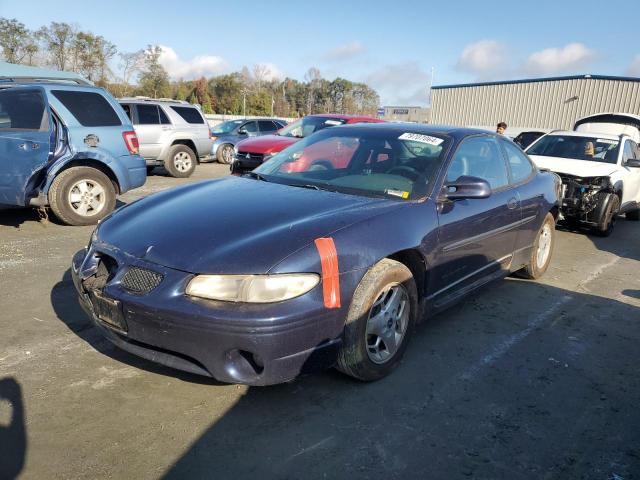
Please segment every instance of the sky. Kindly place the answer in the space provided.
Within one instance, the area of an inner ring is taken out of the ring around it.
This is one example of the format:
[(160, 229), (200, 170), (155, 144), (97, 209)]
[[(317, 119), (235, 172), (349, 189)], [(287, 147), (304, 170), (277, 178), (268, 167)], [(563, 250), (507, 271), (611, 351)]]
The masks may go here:
[(156, 44), (163, 48), (162, 63), (173, 79), (189, 79), (238, 71), (244, 66), (265, 65), (273, 78), (291, 77), (302, 81), (309, 67), (318, 68), (324, 78), (331, 80), (338, 76), (367, 83), (378, 91), (383, 105), (427, 105), (432, 72), (434, 85), (581, 74), (640, 76), (640, 44), (637, 25), (640, 20), (640, 0), (554, 0), (497, 2), (454, 0), (436, 2), (405, 0), (354, 0), (295, 1), (284, 0), (202, 1), (192, 0), (122, 1), (0, 0), (0, 16), (17, 19), (33, 30), (54, 21), (73, 23), (113, 42), (121, 52), (135, 51)]

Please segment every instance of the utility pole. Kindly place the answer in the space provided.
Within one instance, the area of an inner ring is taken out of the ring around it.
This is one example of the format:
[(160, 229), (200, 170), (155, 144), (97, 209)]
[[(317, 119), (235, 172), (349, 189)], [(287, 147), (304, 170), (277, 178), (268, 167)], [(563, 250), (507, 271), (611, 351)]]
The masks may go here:
[(246, 88), (243, 88), (242, 92), (243, 98), (243, 117), (246, 117), (246, 92), (247, 94)]

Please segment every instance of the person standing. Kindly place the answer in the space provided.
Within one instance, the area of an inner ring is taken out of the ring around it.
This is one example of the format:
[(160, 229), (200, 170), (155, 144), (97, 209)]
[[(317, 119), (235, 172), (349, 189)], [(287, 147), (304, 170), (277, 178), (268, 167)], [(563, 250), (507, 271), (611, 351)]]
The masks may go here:
[(497, 133), (501, 135), (504, 135), (507, 128), (507, 124), (504, 122), (500, 122), (497, 124), (496, 133)]

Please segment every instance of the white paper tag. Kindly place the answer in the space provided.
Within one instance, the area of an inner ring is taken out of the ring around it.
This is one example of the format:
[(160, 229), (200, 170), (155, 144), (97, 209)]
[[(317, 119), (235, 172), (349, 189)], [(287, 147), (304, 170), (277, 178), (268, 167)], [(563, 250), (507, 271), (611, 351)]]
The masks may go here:
[(325, 122), (324, 123), (328, 125), (341, 125), (342, 123), (341, 121), (335, 120), (325, 120)]
[(403, 140), (407, 140), (414, 141), (431, 145), (436, 146), (440, 145), (444, 140), (440, 138), (421, 134), (411, 133), (406, 132), (397, 138)]
[(617, 144), (618, 142), (614, 140), (606, 139), (596, 139), (597, 143), (612, 144)]

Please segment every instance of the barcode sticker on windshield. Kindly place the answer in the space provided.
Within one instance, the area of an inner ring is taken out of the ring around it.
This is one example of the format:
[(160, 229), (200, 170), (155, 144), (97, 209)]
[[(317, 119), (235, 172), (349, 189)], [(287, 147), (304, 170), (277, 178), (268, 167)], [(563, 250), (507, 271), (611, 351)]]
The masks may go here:
[(398, 137), (398, 139), (403, 140), (409, 140), (436, 146), (440, 145), (444, 140), (440, 138), (427, 135), (412, 133), (407, 132)]
[(597, 143), (610, 144), (617, 144), (618, 142), (614, 140), (606, 139), (596, 139)]
[(341, 121), (335, 120), (326, 120), (324, 123), (328, 125), (341, 125), (342, 123)]

